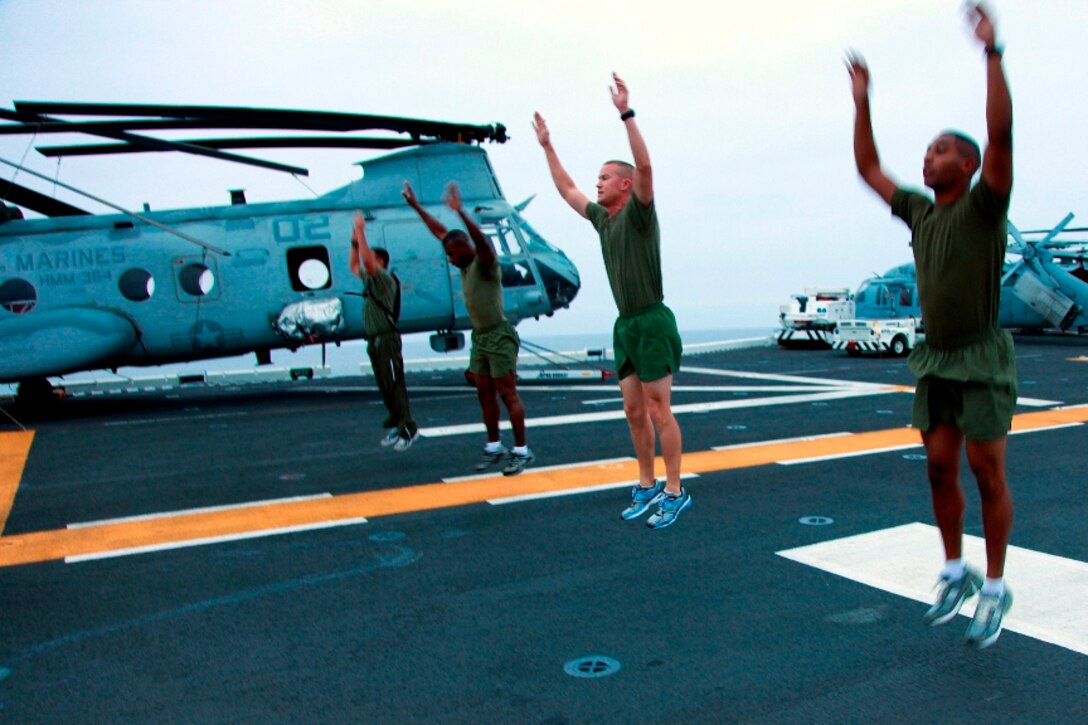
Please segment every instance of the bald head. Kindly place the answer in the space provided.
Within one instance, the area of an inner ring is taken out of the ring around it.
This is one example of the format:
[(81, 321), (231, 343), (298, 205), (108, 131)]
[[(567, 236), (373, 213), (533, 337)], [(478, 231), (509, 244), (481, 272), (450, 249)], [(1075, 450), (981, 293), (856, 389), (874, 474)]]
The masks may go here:
[(613, 167), (613, 173), (624, 179), (633, 179), (634, 166), (626, 161), (618, 160), (609, 160), (604, 163), (604, 166), (609, 166)]
[(625, 161), (610, 160), (603, 164), (598, 175), (597, 188), (597, 203), (610, 209), (613, 214), (626, 203), (631, 193), (634, 177), (634, 167)]

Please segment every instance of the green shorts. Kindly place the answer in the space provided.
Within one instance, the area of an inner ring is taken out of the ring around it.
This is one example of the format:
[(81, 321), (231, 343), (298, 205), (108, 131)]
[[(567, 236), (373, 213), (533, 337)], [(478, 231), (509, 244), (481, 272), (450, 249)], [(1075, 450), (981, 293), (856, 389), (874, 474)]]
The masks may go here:
[(964, 344), (954, 348), (935, 348), (922, 343), (912, 350), (908, 365), (918, 378), (912, 413), (912, 426), (925, 432), (940, 424), (952, 424), (970, 440), (990, 440), (1006, 436), (1010, 429), (1017, 398), (1015, 354), (1011, 336), (1003, 330), (994, 329), (963, 340)]
[(655, 381), (679, 370), (682, 351), (682, 344), (674, 314), (663, 302), (620, 317), (614, 322), (613, 343), (617, 375), (621, 380), (634, 372), (643, 383)]
[(506, 320), (481, 332), (474, 330), (471, 335), (471, 345), (469, 370), (475, 375), (487, 376), (499, 378), (516, 372), (516, 366), (520, 345), (520, 339), (513, 325)]

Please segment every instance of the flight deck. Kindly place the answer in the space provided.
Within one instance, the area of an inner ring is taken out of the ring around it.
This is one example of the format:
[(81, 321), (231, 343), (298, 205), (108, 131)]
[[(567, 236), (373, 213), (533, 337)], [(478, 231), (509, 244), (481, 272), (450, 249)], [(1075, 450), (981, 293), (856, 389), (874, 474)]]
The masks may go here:
[[(484, 438), (476, 396), (459, 371), (410, 371), (407, 383), (421, 438), (404, 454), (379, 447), (384, 407), (371, 378), (349, 377), (74, 396), (32, 417), (10, 402), (0, 438), (0, 719), (12, 722), (465, 722), (1071, 722), (1088, 712), (1088, 617), (1088, 530), (1083, 509), (1085, 424), (1088, 420), (1088, 339), (1059, 336), (1016, 337), (1020, 399), (1008, 448), (1008, 473), (1017, 511), (1006, 575), (1016, 599), (999, 642), (980, 652), (962, 644), (970, 605), (950, 623), (929, 629), (920, 621), (943, 558), (930, 508), (924, 453), (909, 423), (913, 381), (904, 359), (766, 346), (685, 356), (671, 400), (684, 438), (683, 476), (695, 503), (667, 530), (619, 519), (637, 472), (616, 378), (526, 381), (520, 387), (536, 462), (519, 477), (474, 470)], [(965, 462), (967, 560), (983, 566), (977, 492)]]

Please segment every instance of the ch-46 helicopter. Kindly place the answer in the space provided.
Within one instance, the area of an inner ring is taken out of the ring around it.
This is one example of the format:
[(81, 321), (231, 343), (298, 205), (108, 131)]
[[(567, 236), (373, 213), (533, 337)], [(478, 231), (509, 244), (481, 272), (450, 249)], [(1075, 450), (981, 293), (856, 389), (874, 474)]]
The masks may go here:
[[(514, 322), (568, 307), (580, 288), (579, 272), (565, 254), (537, 234), (520, 215), (529, 199), (514, 207), (506, 200), (481, 142), (506, 142), (506, 128), (344, 113), (234, 107), (15, 102), (14, 110), (0, 109), (0, 134), (82, 133), (113, 139), (118, 143), (35, 147), (46, 157), (174, 150), (304, 175), (306, 169), (223, 151), (235, 148), (316, 147), (400, 149), (393, 153), (361, 163), (363, 179), (310, 200), (247, 204), (242, 191), (232, 191), (230, 206), (135, 213), (52, 179), (45, 179), (119, 210), (117, 214), (94, 215), (14, 182), (22, 174), (40, 176), (22, 165), (0, 158), (16, 174), (0, 183), (0, 199), (49, 217), (26, 220), (18, 207), (0, 203), (0, 382), (17, 383), (20, 399), (48, 395), (53, 389), (47, 377), (87, 370), (154, 365), (255, 353), (258, 365), (271, 363), (271, 350), (363, 338), (359, 280), (350, 273), (347, 249), (355, 210), (364, 211), (370, 244), (388, 249), (402, 288), (401, 333), (430, 332), (432, 349), (446, 351), (464, 347), (463, 329), (470, 327), (456, 269), (448, 265), (443, 250), (399, 195), (404, 181), (411, 182), (421, 202), (455, 229), (457, 221), (440, 202), (445, 183), (458, 180), (466, 204), (495, 245), (503, 270), (505, 314)], [(171, 141), (137, 132), (178, 129), (286, 129), (333, 132), (339, 135), (248, 138), (220, 138)], [(408, 136), (361, 138), (348, 132), (379, 129)]]
[[(1071, 212), (1052, 229), (1020, 231), (1012, 222), (1007, 223), (1011, 241), (1003, 271), (998, 318), (1000, 327), (1023, 331), (1058, 330), (1064, 332), (1088, 333), (1088, 273), (1083, 265), (1088, 255), (1088, 240), (1058, 240), (1062, 232), (1082, 232), (1088, 229), (1067, 227), (1074, 216)], [(839, 321), (832, 347), (856, 354), (863, 350), (884, 351), (904, 355), (913, 345), (917, 335), (925, 332), (918, 297), (914, 263), (906, 263), (891, 269), (883, 275), (864, 280), (854, 295), (855, 319)]]

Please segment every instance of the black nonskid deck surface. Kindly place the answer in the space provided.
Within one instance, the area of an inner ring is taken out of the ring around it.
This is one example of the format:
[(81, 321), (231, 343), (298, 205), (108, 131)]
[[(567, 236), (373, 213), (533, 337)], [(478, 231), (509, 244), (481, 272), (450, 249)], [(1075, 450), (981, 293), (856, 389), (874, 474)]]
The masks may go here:
[[(487, 501), (371, 517), (366, 522), (68, 563), (60, 559), (0, 568), (0, 720), (11, 722), (1068, 722), (1084, 718), (1088, 655), (1010, 630), (983, 652), (963, 646), (964, 616), (933, 630), (921, 625), (925, 604), (778, 555), (780, 551), (932, 519), (924, 464), (915, 451), (894, 450), (796, 465), (756, 465), (709, 471), (685, 480), (695, 504), (665, 531), (619, 520), (629, 492), (621, 487), (493, 505)], [(411, 406), (424, 435), (403, 455), (379, 447), (384, 409), (370, 380), (357, 378), (69, 400), (29, 425), (35, 437), (2, 538), (62, 530), (72, 524), (325, 494), (334, 502), (361, 492), (394, 490), (472, 475), (484, 434), (444, 430), (480, 421), (475, 395), (457, 372), (410, 374)], [(903, 392), (807, 399), (804, 384), (769, 376), (807, 377), (814, 392), (864, 383), (911, 386), (904, 359), (850, 358), (835, 352), (758, 349), (686, 357), (673, 396), (687, 452), (809, 436), (901, 429), (909, 423), (911, 394)], [(1009, 437), (1008, 469), (1017, 509), (1013, 545), (1079, 562), (1088, 561), (1083, 499), (1085, 428), (1077, 425)], [(522, 385), (536, 469), (629, 457), (633, 454), (615, 379), (603, 383)], [(1088, 403), (1087, 343), (1065, 338), (1019, 338), (1017, 344), (1022, 413)], [(965, 465), (966, 533), (981, 537), (977, 493)], [(730, 402), (697, 412), (683, 406)], [(1064, 615), (1083, 621), (1083, 606)]]

